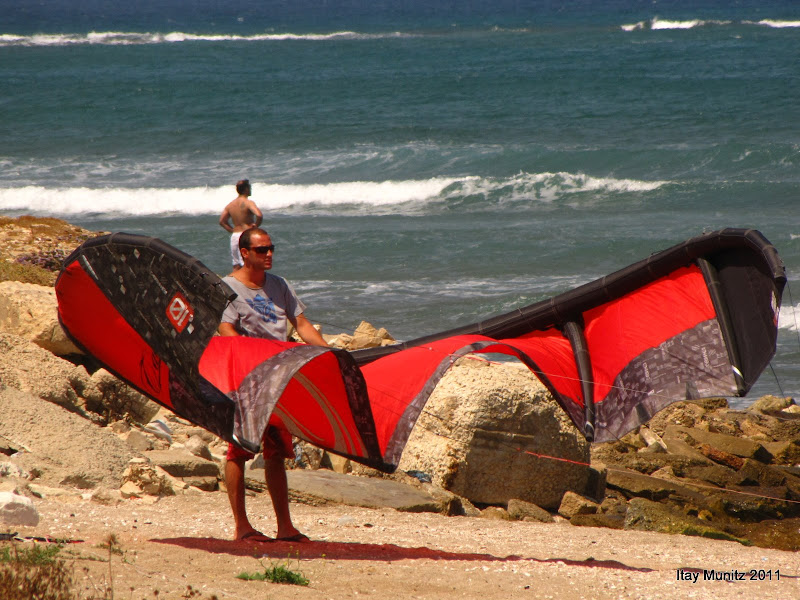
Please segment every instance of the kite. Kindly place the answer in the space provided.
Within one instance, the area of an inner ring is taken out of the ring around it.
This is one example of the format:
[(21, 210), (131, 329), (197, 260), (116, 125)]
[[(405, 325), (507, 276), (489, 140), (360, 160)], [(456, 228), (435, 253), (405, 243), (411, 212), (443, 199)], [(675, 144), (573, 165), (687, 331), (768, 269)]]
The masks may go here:
[(616, 272), (562, 294), (474, 324), (393, 345), (351, 352), (290, 342), (215, 335), (225, 307), (236, 296), (229, 286), (198, 260), (155, 238), (123, 233), (109, 234), (85, 241), (66, 260), (55, 285), (61, 326), (75, 343), (115, 375), (176, 414), (247, 450), (257, 452), (267, 424), (280, 424), (297, 437), (338, 454), (390, 473), (395, 469), (413, 427), (437, 383), (458, 358), (472, 353), (513, 355), (535, 373), (586, 438), (597, 443), (620, 438), (675, 401), (715, 396), (745, 396), (776, 352), (778, 317), (786, 275), (775, 247), (757, 230), (726, 229), (695, 237)]

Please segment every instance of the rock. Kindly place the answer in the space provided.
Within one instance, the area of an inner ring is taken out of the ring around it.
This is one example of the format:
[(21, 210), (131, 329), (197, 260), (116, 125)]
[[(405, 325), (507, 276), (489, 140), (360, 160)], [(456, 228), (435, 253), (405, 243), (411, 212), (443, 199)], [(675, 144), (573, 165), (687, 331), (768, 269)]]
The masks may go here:
[(176, 495), (176, 489), (183, 489), (189, 486), (181, 482), (177, 482), (163, 470), (143, 459), (138, 458), (131, 461), (123, 476), (125, 483), (119, 488), (123, 498), (140, 497), (144, 494), (155, 496)]
[(715, 463), (684, 440), (688, 436), (680, 435), (679, 430), (669, 429), (664, 434), (662, 439), (667, 447), (669, 453), (673, 455), (679, 455), (690, 459), (693, 463), (701, 465), (711, 465)]
[(489, 506), (482, 510), (480, 515), (481, 517), (493, 520), (504, 520), (506, 521), (511, 520), (509, 513), (501, 507), (493, 506)]
[(572, 517), (569, 521), (570, 525), (588, 527), (601, 527), (613, 529), (624, 529), (624, 515), (612, 513), (596, 513), (594, 514), (578, 514)]
[(346, 474), (352, 472), (353, 468), (350, 460), (332, 453), (324, 452), (320, 464), (320, 468), (326, 468), (341, 474)]
[(648, 428), (660, 436), (664, 437), (668, 427), (673, 426), (693, 427), (698, 423), (702, 422), (707, 410), (702, 403), (688, 401), (674, 403), (664, 409), (655, 415), (648, 423)]
[(0, 492), (0, 519), (5, 525), (16, 526), (36, 526), (39, 522), (39, 514), (33, 503), (29, 498), (8, 492)]
[(2, 281), (0, 285), (0, 331), (16, 335), (32, 342), (58, 356), (83, 353), (65, 334), (58, 321), (57, 308), (57, 301), (54, 288), (35, 284), (12, 281)]
[(639, 435), (646, 444), (648, 448), (653, 448), (655, 452), (667, 452), (667, 447), (659, 435), (645, 426), (639, 427)]
[(737, 484), (740, 478), (735, 470), (719, 464), (705, 466), (694, 466), (687, 469), (683, 472), (684, 477), (701, 480), (720, 487), (724, 487)]
[(196, 435), (194, 435), (185, 442), (184, 446), (187, 451), (194, 455), (209, 461), (213, 461), (213, 458), (207, 443), (200, 437)]
[(654, 501), (660, 501), (674, 496), (689, 499), (695, 502), (705, 503), (704, 497), (701, 493), (679, 483), (648, 476), (621, 468), (616, 468), (608, 470), (607, 484), (610, 489), (621, 491), (627, 498), (641, 497)]
[(154, 446), (153, 441), (145, 434), (138, 430), (130, 430), (123, 438), (130, 446), (133, 449), (137, 451), (142, 452), (153, 450)]
[[(507, 504), (509, 500), (516, 498), (547, 508), (557, 508), (566, 490), (584, 492), (589, 478), (589, 466), (581, 463), (589, 463), (589, 445), (533, 374), (526, 368), (517, 364), (494, 364), (472, 359), (463, 359), (454, 365), (435, 389), (410, 437), (398, 467), (405, 471), (421, 471), (431, 475), (433, 483), (473, 502), (485, 504)], [(551, 460), (550, 456), (573, 461)]]
[(745, 459), (743, 464), (737, 473), (737, 479), (734, 485), (747, 486), (753, 486), (776, 487), (785, 485), (787, 480), (787, 474), (779, 470), (752, 459)]
[(30, 473), (24, 470), (18, 465), (9, 461), (4, 462), (0, 462), (0, 478), (22, 479), (26, 480), (31, 478)]
[(716, 539), (736, 541), (746, 545), (751, 545), (745, 540), (737, 537), (711, 526), (705, 521), (690, 516), (684, 515), (661, 504), (642, 498), (635, 498), (629, 502), (628, 509), (624, 523), (624, 529), (633, 530), (652, 531), (664, 533), (689, 535)]
[(739, 438), (729, 435), (704, 431), (694, 428), (675, 426), (669, 426), (667, 432), (669, 434), (673, 433), (677, 436), (686, 436), (691, 439), (688, 443), (698, 445), (705, 444), (716, 450), (743, 458), (751, 458), (768, 463), (772, 457), (761, 444), (747, 439)]
[(593, 514), (599, 512), (599, 505), (593, 501), (571, 491), (565, 493), (557, 513), (569, 520), (576, 515)]
[(404, 512), (440, 512), (442, 506), (426, 492), (391, 480), (344, 475), (325, 470), (289, 470), (287, 474), (290, 490), (314, 498), (355, 506), (371, 508), (383, 508), (387, 507)]
[(143, 424), (148, 423), (160, 410), (159, 405), (155, 403), (139, 392), (129, 386), (104, 369), (100, 369), (92, 375), (91, 380), (98, 392), (97, 394), (87, 399), (87, 408), (105, 416), (109, 420), (118, 420), (127, 417), (136, 423)]
[(800, 464), (800, 440), (794, 440), (771, 442), (767, 442), (763, 444), (765, 448), (773, 457), (772, 464), (793, 465)]
[(536, 505), (531, 503), (516, 499), (511, 499), (508, 504), (507, 511), (510, 517), (515, 520), (541, 522), (546, 523), (550, 523), (554, 522), (552, 515), (547, 511)]
[(30, 341), (9, 333), (0, 333), (0, 379), (5, 387), (29, 393), (54, 403), (79, 411), (83, 409), (85, 392), (90, 383), (90, 379), (86, 370), (56, 356)]
[(779, 397), (768, 395), (760, 398), (754, 401), (747, 410), (753, 412), (760, 412), (767, 413), (780, 411), (794, 405), (794, 400), (790, 397)]
[(744, 463), (744, 459), (731, 453), (720, 450), (702, 442), (696, 448), (705, 456), (717, 463), (728, 467), (735, 470), (739, 470)]
[(121, 490), (111, 490), (104, 488), (99, 488), (94, 491), (90, 497), (91, 501), (102, 505), (111, 506), (118, 504), (123, 500), (123, 494)]
[(143, 453), (146, 458), (153, 464), (159, 466), (172, 476), (177, 478), (196, 477), (220, 477), (220, 467), (216, 462), (196, 456), (184, 450), (154, 450)]

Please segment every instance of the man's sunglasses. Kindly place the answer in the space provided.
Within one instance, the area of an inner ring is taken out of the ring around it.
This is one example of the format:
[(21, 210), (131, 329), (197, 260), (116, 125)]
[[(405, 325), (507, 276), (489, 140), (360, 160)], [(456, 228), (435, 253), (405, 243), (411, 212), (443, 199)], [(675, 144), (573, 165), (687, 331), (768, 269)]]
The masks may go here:
[(266, 246), (249, 247), (248, 249), (253, 251), (259, 254), (266, 254), (271, 251), (274, 253), (275, 245), (270, 245)]

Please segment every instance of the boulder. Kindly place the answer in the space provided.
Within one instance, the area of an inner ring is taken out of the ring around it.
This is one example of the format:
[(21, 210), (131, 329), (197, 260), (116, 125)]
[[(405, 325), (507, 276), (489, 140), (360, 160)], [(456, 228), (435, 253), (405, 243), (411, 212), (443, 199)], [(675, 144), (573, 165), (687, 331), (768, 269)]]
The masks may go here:
[(33, 503), (29, 498), (9, 492), (0, 492), (0, 521), (6, 525), (13, 526), (36, 526), (39, 522), (39, 515), (37, 510)]
[(419, 471), (430, 474), (434, 484), (476, 503), (506, 505), (510, 499), (519, 499), (549, 509), (557, 509), (566, 490), (585, 492), (589, 475), (589, 445), (536, 377), (524, 366), (514, 363), (498, 364), (467, 358), (459, 361), (450, 369), (432, 394), (409, 439), (398, 467), (405, 471)]
[(0, 331), (13, 334), (28, 340), (58, 356), (83, 353), (67, 336), (59, 324), (57, 313), (57, 301), (54, 288), (35, 284), (12, 281), (2, 281), (0, 285)]

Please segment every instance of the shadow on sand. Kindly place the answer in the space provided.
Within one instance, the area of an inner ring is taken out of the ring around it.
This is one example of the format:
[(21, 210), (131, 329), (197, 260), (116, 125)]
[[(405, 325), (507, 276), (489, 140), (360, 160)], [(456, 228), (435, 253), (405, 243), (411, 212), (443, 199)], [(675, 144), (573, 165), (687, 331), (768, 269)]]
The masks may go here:
[(273, 540), (268, 542), (236, 541), (208, 538), (181, 537), (175, 538), (151, 539), (151, 542), (175, 545), (188, 549), (202, 550), (210, 553), (266, 557), (281, 559), (289, 555), (301, 559), (325, 558), (335, 560), (356, 560), (389, 561), (412, 559), (503, 562), (508, 561), (529, 561), (541, 563), (559, 563), (567, 565), (641, 572), (651, 572), (655, 569), (632, 567), (616, 561), (601, 561), (590, 558), (583, 560), (556, 558), (543, 559), (513, 555), (501, 557), (488, 554), (451, 552), (423, 547), (410, 548), (389, 544), (372, 544), (316, 541), (300, 543)]

